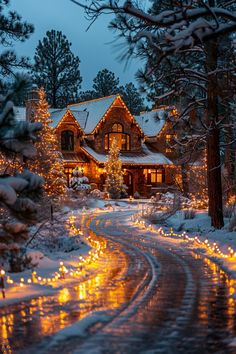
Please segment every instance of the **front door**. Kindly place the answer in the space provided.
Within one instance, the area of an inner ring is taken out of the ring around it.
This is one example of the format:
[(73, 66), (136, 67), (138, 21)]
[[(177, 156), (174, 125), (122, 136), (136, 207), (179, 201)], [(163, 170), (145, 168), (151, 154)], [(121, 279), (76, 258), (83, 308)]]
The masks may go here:
[(127, 189), (126, 190), (128, 195), (131, 196), (129, 195), (133, 196), (133, 176), (131, 172), (127, 171), (126, 172), (124, 175), (124, 183), (127, 187)]

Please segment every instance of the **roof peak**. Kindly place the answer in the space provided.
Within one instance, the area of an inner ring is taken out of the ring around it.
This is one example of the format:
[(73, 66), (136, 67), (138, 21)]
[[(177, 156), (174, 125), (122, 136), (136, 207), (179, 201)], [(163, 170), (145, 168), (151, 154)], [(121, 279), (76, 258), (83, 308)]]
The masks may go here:
[(77, 103), (68, 105), (67, 107), (69, 110), (69, 107), (73, 106), (77, 106), (82, 104), (86, 104), (86, 103), (98, 101), (113, 97), (115, 98), (116, 97), (120, 96), (120, 94), (115, 94), (111, 95), (102, 97), (89, 100), (84, 101)]

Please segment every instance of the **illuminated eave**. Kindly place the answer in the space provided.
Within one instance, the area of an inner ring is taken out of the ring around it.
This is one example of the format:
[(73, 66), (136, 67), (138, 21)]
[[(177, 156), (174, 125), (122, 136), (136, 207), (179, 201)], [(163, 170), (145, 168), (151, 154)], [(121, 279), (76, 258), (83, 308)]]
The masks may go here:
[(125, 109), (129, 116), (132, 123), (136, 125), (140, 131), (143, 136), (144, 134), (144, 133), (139, 125), (136, 121), (134, 117), (130, 112), (122, 99), (120, 95), (117, 95), (113, 102), (107, 110), (106, 112), (100, 120), (96, 126), (90, 134), (86, 134), (88, 135), (95, 134), (99, 129), (102, 123), (104, 123), (108, 115), (111, 111), (116, 105), (117, 100), (119, 99), (123, 108)]

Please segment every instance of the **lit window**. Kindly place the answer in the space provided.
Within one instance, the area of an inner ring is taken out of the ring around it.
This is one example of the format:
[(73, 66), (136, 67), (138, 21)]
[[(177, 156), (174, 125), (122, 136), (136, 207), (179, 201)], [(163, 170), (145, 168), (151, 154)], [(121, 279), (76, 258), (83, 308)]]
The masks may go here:
[(167, 134), (166, 137), (166, 152), (171, 152), (173, 151), (173, 147), (172, 149), (171, 144), (173, 145), (173, 139), (177, 137), (176, 136), (175, 134), (170, 135), (172, 134)]
[(74, 133), (72, 131), (68, 130), (61, 132), (61, 150), (64, 151), (74, 151)]
[(112, 132), (123, 132), (123, 126), (121, 124), (117, 123), (113, 124), (112, 128)]
[(148, 182), (152, 184), (163, 183), (164, 181), (164, 169), (160, 168), (161, 169), (156, 169), (148, 170), (148, 173), (150, 177), (148, 178), (150, 182)]
[(130, 136), (127, 134), (123, 133), (123, 127), (121, 124), (117, 123), (114, 123), (112, 127), (111, 133), (106, 134), (105, 137), (104, 144), (105, 150), (109, 150), (112, 144), (112, 141), (115, 139), (120, 150), (125, 151), (129, 151), (130, 149)]

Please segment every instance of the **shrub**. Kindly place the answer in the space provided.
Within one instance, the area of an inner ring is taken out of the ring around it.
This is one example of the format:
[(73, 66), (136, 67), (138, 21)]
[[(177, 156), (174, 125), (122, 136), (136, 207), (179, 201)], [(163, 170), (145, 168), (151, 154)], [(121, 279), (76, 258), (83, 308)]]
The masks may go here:
[(229, 227), (228, 228), (230, 232), (236, 231), (236, 212), (234, 212), (230, 219), (229, 223)]

